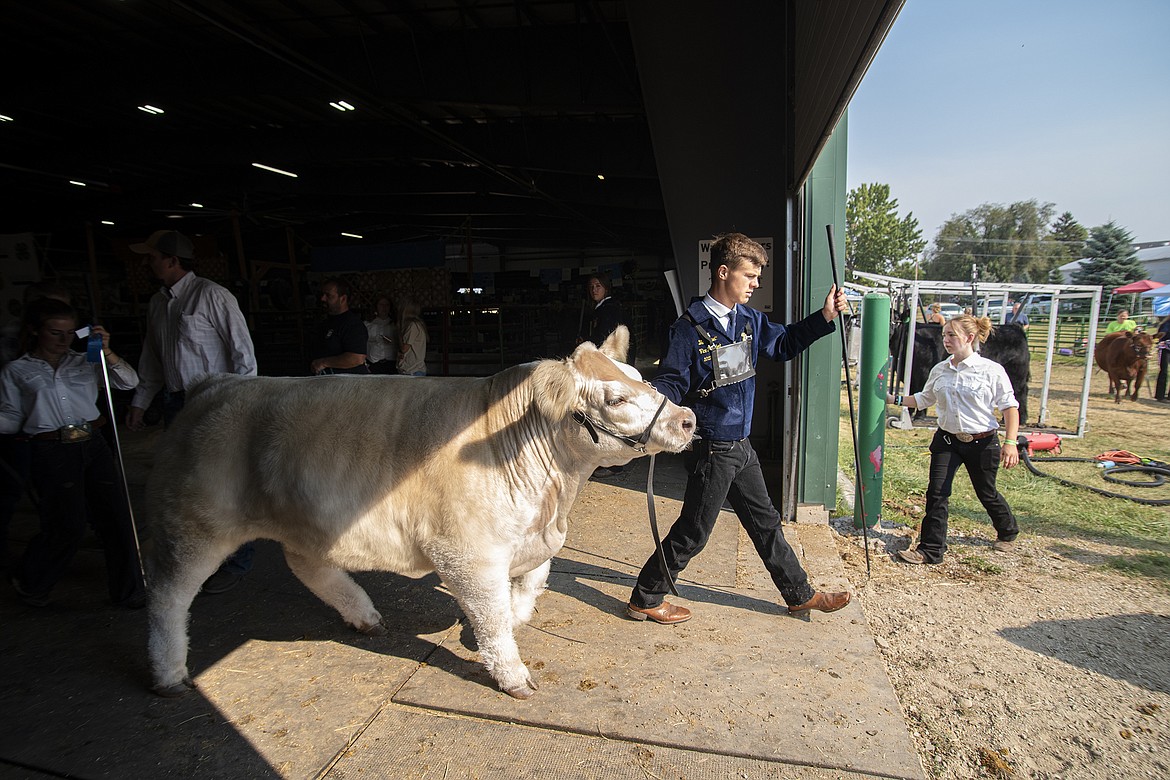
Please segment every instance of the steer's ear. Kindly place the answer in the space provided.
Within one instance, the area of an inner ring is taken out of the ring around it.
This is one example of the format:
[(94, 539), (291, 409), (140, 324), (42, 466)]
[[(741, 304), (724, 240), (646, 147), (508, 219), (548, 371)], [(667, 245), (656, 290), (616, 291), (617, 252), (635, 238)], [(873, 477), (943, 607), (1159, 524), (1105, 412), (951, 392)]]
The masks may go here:
[(625, 363), (628, 352), (630, 339), (629, 332), (625, 325), (618, 325), (615, 329), (600, 347), (600, 351), (612, 359), (620, 363)]
[(572, 412), (577, 392), (575, 374), (566, 361), (552, 360), (543, 360), (538, 362), (532, 374), (533, 396), (535, 404), (544, 417), (554, 421), (560, 421)]

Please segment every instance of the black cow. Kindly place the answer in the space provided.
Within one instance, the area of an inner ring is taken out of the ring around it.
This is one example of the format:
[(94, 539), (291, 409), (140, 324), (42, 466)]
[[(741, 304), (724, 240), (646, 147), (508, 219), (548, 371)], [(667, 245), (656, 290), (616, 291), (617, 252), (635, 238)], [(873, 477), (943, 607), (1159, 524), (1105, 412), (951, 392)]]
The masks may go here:
[[(986, 343), (979, 346), (980, 354), (1003, 365), (1018, 401), (1021, 425), (1027, 420), (1027, 396), (1030, 377), (1030, 354), (1025, 331), (1020, 326), (1012, 324), (994, 325)], [(911, 375), (907, 393), (916, 393), (922, 389), (932, 368), (947, 357), (942, 343), (941, 324), (920, 324), (916, 325)], [(902, 376), (905, 360), (905, 341), (908, 325), (904, 322), (894, 326), (891, 341), (891, 349), (894, 355), (893, 368), (898, 377)], [(916, 412), (914, 416), (921, 416), (921, 412)]]

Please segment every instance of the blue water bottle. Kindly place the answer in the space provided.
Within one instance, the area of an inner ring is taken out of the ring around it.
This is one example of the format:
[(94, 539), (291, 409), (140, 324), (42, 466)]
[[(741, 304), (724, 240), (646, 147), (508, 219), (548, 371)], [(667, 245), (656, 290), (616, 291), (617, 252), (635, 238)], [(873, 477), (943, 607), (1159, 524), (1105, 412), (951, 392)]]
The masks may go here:
[(91, 327), (87, 343), (87, 362), (94, 363), (100, 363), (103, 349), (103, 340), (101, 334), (94, 332)]

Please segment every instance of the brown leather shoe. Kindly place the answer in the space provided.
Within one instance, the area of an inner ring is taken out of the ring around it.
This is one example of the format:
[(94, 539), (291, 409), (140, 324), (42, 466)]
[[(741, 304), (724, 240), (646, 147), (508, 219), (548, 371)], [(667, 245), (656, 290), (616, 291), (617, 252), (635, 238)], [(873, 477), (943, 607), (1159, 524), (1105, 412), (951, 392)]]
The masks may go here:
[(789, 613), (795, 613), (806, 612), (810, 610), (816, 610), (828, 613), (840, 610), (851, 602), (851, 592), (838, 592), (830, 593), (817, 591), (813, 597), (804, 603), (796, 606), (789, 606)]
[(927, 564), (928, 562), (920, 551), (916, 549), (907, 549), (896, 552), (897, 559), (905, 563), (914, 564)]
[(676, 606), (664, 601), (660, 606), (645, 609), (636, 607), (631, 603), (627, 605), (626, 615), (635, 620), (642, 621), (649, 620), (662, 624), (674, 624), (684, 622), (690, 619), (691, 613), (689, 609), (680, 606)]

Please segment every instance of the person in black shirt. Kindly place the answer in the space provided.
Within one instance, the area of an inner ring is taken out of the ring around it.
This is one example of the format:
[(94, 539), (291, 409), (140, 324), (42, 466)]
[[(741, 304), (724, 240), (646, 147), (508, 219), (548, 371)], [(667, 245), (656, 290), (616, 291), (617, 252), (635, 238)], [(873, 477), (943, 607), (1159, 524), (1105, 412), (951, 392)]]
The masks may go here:
[(1156, 384), (1155, 399), (1159, 401), (1170, 402), (1170, 397), (1167, 393), (1167, 379), (1170, 374), (1170, 316), (1166, 316), (1161, 322), (1158, 327), (1154, 338), (1157, 345), (1159, 372)]
[(349, 308), (350, 288), (342, 279), (330, 278), (323, 283), (321, 301), (326, 307), (328, 316), (322, 326), (321, 339), (310, 367), (313, 374), (332, 374), (341, 373), (368, 374), (369, 370), (366, 364), (366, 350), (368, 339), (368, 330), (358, 313)]
[[(588, 341), (600, 346), (620, 323), (630, 329), (630, 323), (622, 306), (612, 295), (612, 284), (608, 277), (596, 273), (586, 278), (586, 293), (589, 300), (594, 304), (592, 311), (587, 312), (583, 322), (583, 332), (579, 334), (578, 343)], [(634, 361), (634, 349), (633, 334), (631, 333), (630, 347), (627, 354), (627, 362), (632, 365)]]

